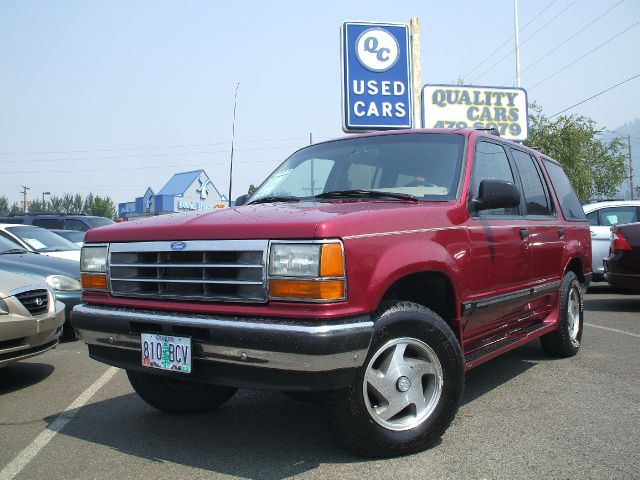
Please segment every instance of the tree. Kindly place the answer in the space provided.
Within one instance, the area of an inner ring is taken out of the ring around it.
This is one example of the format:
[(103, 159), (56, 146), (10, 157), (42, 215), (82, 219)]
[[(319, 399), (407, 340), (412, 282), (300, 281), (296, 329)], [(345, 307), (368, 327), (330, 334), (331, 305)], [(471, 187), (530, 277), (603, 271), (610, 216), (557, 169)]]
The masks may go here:
[(254, 195), (253, 194), (257, 189), (257, 188), (254, 184), (250, 184), (248, 191), (249, 196), (250, 195)]
[(7, 197), (3, 195), (1, 196), (0, 197), (0, 216), (7, 216), (10, 210), (9, 204), (8, 197)]
[(618, 187), (626, 178), (626, 160), (621, 139), (616, 138), (607, 143), (600, 138), (604, 130), (597, 128), (595, 122), (587, 117), (574, 115), (561, 116), (554, 120), (547, 118), (537, 104), (531, 104), (529, 108), (529, 136), (526, 145), (541, 148), (543, 152), (561, 163), (575, 190), (581, 201), (585, 202), (592, 199), (610, 198), (615, 196)]
[(14, 202), (11, 206), (10, 210), (9, 211), (9, 215), (19, 215), (23, 214), (23, 210), (22, 206), (17, 203), (19, 202)]
[(116, 210), (115, 206), (113, 202), (108, 196), (103, 198), (99, 196), (93, 197), (93, 201), (89, 207), (87, 213), (91, 215), (100, 216), (112, 219), (116, 219)]

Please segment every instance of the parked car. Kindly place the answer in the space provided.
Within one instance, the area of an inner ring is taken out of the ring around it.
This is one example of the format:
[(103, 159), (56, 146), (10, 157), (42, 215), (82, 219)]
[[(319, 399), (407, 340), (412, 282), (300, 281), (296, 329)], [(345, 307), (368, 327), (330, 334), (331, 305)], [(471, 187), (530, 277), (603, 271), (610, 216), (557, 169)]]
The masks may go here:
[(62, 237), (80, 247), (84, 244), (84, 232), (79, 231), (75, 230), (69, 230), (51, 229), (50, 231)]
[(53, 289), (57, 299), (65, 305), (65, 338), (76, 338), (76, 333), (70, 323), (70, 317), (73, 307), (79, 303), (81, 295), (79, 277), (79, 261), (51, 257), (28, 251), (20, 245), (4, 237), (0, 237), (0, 269), (17, 273), (21, 273), (37, 279), (45, 281), (48, 286)]
[(55, 293), (42, 281), (23, 275), (0, 270), (0, 368), (14, 362), (40, 354), (55, 347), (58, 343), (64, 321), (64, 305), (56, 300)]
[(84, 232), (90, 229), (112, 224), (114, 221), (104, 217), (74, 214), (56, 213), (42, 213), (44, 214), (20, 215), (14, 215), (0, 218), (0, 223), (7, 223), (33, 225), (48, 229), (52, 229), (75, 230)]
[(610, 254), (604, 261), (605, 278), (611, 285), (626, 289), (640, 291), (640, 223), (621, 225), (614, 226), (611, 233), (611, 239)]
[(245, 205), (205, 213), (170, 215), (88, 230), (82, 252), (83, 303), (74, 308), (72, 322), (87, 343), (91, 358), (126, 369), (132, 387), (148, 404), (164, 412), (191, 413), (215, 409), (232, 397), (239, 386), (287, 391), (320, 392), (331, 427), (344, 444), (366, 455), (387, 456), (419, 451), (437, 442), (454, 418), (463, 395), (465, 371), (537, 338), (549, 355), (568, 357), (578, 353), (583, 333), (583, 291), (591, 277), (591, 246), (588, 223), (579, 201), (559, 163), (536, 151), (482, 131), (460, 129), (386, 132), (355, 136), (308, 146), (293, 154), (261, 185)]
[(590, 225), (590, 231), (592, 242), (592, 267), (594, 275), (594, 280), (604, 280), (604, 275), (603, 259), (609, 255), (611, 232), (611, 226), (637, 222), (640, 220), (640, 200), (629, 200), (627, 201), (611, 201), (597, 202), (583, 205), (583, 208)]
[(26, 225), (0, 224), (0, 236), (16, 242), (29, 251), (36, 252), (45, 255), (61, 258), (80, 261), (80, 247), (56, 234), (46, 229), (38, 227)]

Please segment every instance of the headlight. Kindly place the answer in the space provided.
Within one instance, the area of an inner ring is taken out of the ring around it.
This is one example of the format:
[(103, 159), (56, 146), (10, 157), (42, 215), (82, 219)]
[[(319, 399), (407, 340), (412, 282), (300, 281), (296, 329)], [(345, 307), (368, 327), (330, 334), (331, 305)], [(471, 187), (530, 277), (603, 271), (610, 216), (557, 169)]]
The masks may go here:
[(346, 285), (344, 255), (342, 245), (338, 240), (318, 243), (285, 243), (275, 242), (271, 244), (269, 258), (269, 293), (271, 299), (323, 302), (344, 300), (346, 296)]
[(80, 290), (81, 288), (80, 282), (74, 278), (62, 275), (51, 275), (46, 278), (46, 282), (52, 289), (62, 291), (73, 291)]
[(81, 253), (80, 268), (81, 272), (88, 272), (92, 273), (101, 272), (106, 272), (107, 256), (107, 247), (103, 246), (99, 247), (95, 247), (83, 246)]
[(9, 310), (8, 311), (8, 306), (4, 300), (0, 299), (0, 315), (4, 315), (8, 314)]
[(108, 250), (106, 246), (83, 246), (82, 248), (80, 261), (81, 279), (82, 288), (89, 290), (99, 290), (103, 291), (107, 290), (107, 262)]

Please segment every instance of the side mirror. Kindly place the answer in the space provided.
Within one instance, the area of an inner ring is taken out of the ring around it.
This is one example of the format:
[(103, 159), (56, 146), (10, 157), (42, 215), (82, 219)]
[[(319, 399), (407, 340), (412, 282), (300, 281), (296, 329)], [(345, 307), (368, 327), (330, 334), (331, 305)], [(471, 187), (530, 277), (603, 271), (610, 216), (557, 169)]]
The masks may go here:
[(249, 200), (250, 195), (248, 194), (244, 194), (236, 198), (235, 202), (235, 206), (241, 206), (247, 203), (248, 198)]
[(475, 211), (500, 208), (512, 208), (517, 207), (520, 203), (520, 192), (512, 182), (497, 180), (483, 180), (480, 184), (479, 189), (478, 198), (472, 200), (472, 204)]

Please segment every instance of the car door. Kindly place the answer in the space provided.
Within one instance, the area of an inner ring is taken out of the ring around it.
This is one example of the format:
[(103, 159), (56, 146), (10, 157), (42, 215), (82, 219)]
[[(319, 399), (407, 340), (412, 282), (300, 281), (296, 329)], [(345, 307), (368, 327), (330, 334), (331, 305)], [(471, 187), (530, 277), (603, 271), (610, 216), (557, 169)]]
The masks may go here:
[[(507, 209), (503, 208), (483, 211), (471, 214), (468, 224), (471, 257), (469, 261), (469, 266), (471, 291), (463, 307), (466, 319), (464, 326), (465, 341), (480, 340), (484, 337), (494, 335), (501, 329), (509, 329), (521, 316), (528, 292), (530, 259), (528, 247), (528, 224), (521, 207)], [(501, 144), (492, 142), (484, 138), (476, 143), (470, 192), (471, 198), (477, 198), (479, 186), (482, 180), (506, 180), (518, 185), (514, 169), (505, 149)]]
[(609, 255), (609, 250), (612, 226), (638, 222), (638, 214), (637, 207), (632, 205), (617, 205), (599, 209), (587, 215), (590, 225), (592, 245), (593, 270), (595, 274), (600, 276), (604, 274), (603, 259)]

